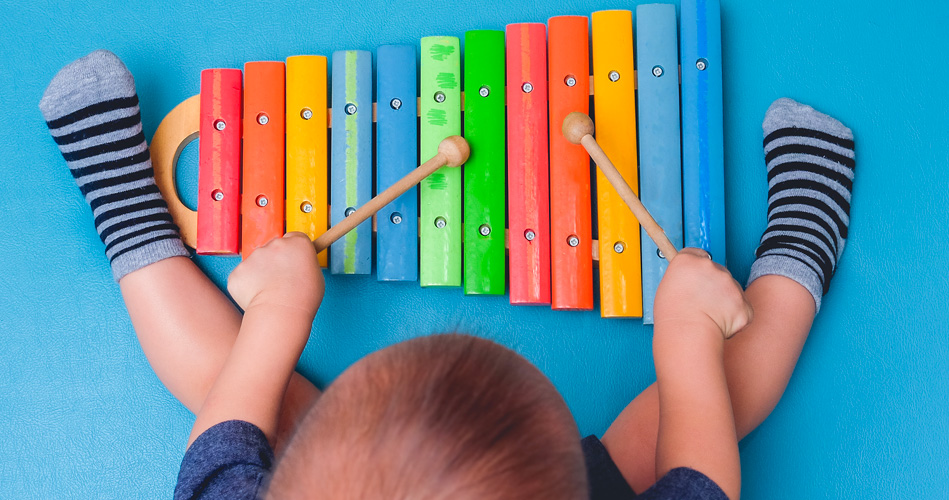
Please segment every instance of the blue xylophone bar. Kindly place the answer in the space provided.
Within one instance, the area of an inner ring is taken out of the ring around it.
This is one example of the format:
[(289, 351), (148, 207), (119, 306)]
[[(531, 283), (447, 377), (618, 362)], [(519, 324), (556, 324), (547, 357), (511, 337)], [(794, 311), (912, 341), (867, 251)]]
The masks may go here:
[(686, 246), (703, 248), (710, 253), (714, 261), (722, 265), (726, 265), (724, 181), (722, 62), (720, 5), (719, 0), (681, 0), (681, 62), (683, 183), (685, 242)]
[[(675, 7), (669, 4), (638, 5), (636, 13), (637, 73), (639, 104), (638, 108), (640, 144), (640, 198), (675, 247), (681, 248), (683, 240), (682, 221), (682, 178), (680, 146), (679, 99), (676, 16)], [(668, 263), (650, 237), (642, 230), (641, 242), (643, 281), (643, 322), (650, 325), (653, 321), (653, 305), (657, 288)]]

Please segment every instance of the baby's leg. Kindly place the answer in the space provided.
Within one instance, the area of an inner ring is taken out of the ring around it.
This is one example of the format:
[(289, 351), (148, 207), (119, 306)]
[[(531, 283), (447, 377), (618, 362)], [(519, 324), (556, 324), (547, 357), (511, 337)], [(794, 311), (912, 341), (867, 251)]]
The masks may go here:
[[(194, 413), (198, 412), (224, 363), (238, 334), (242, 318), (241, 314), (227, 298), (188, 258), (172, 257), (157, 262), (127, 274), (119, 283), (128, 310), (143, 350), (159, 378), (172, 394)], [(277, 442), (279, 449), (288, 438), (296, 423), (319, 395), (319, 391), (300, 374), (295, 373), (291, 379), (282, 406)]]
[[(745, 295), (755, 310), (754, 322), (725, 344), (725, 367), (738, 438), (746, 436), (768, 416), (782, 396), (807, 338), (816, 311), (830, 281), (845, 243), (849, 221), (849, 206), (854, 170), (852, 132), (836, 120), (790, 100), (782, 99), (773, 104), (765, 120), (765, 146), (769, 177), (769, 225), (762, 240)], [(605, 434), (602, 440), (626, 478), (636, 491), (642, 491), (655, 482), (655, 450), (658, 433), (659, 401), (654, 383), (629, 404)]]
[[(44, 117), (95, 217), (95, 223), (111, 263), (114, 277), (119, 283), (140, 342), (155, 372), (170, 391), (194, 413), (200, 408), (239, 331), (241, 315), (221, 292), (191, 262), (154, 180), (148, 150), (144, 139), (134, 81), (122, 62), (110, 52), (97, 51), (63, 68), (51, 82), (40, 103)], [(287, 422), (310, 405), (318, 394), (317, 390), (297, 374), (289, 386), (286, 406)]]

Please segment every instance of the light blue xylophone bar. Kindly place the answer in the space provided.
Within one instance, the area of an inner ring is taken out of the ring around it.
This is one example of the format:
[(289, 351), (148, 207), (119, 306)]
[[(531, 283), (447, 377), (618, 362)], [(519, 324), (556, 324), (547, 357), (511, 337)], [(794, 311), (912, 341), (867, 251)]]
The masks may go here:
[[(403, 177), (418, 166), (417, 103), (417, 70), (415, 45), (384, 45), (377, 49), (377, 64), (376, 181), (376, 192), (380, 193)], [(377, 279), (381, 281), (416, 281), (418, 277), (418, 219), (417, 188), (413, 187), (377, 213), (376, 254)]]
[[(369, 51), (336, 51), (332, 58), (332, 98), (331, 201), (330, 223), (335, 226), (352, 211), (370, 200), (372, 196), (372, 58)], [(366, 220), (330, 246), (330, 269), (333, 274), (371, 274), (372, 234), (371, 220)]]
[(710, 253), (714, 261), (722, 265), (726, 264), (724, 185), (722, 62), (720, 0), (681, 0), (681, 60), (683, 188), (683, 208), (686, 246), (703, 248)]
[[(636, 12), (636, 50), (638, 93), (638, 117), (640, 156), (640, 196), (643, 203), (677, 248), (681, 247), (683, 239), (682, 218), (682, 179), (680, 145), (678, 61), (676, 7), (670, 4), (638, 5)], [(668, 264), (652, 241), (642, 230), (642, 245), (643, 322), (649, 324), (653, 323), (653, 308), (656, 289)]]

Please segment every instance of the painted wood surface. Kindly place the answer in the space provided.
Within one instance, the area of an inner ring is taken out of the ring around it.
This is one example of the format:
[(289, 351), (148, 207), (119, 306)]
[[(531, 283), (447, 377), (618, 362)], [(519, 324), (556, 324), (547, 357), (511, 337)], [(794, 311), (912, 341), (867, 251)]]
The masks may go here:
[[(376, 145), (376, 192), (380, 193), (417, 167), (419, 160), (418, 154), (417, 99), (417, 67), (415, 45), (384, 45), (377, 48), (376, 98), (377, 102)], [(376, 255), (376, 267), (377, 279), (381, 281), (418, 281), (418, 187), (413, 187), (377, 213)]]
[(284, 234), (285, 172), (285, 62), (246, 62), (244, 70), (243, 151), (241, 218), (242, 222), (241, 253), (244, 258), (248, 257), (255, 249)]
[(726, 265), (725, 201), (724, 197), (723, 72), (721, 37), (721, 9), (719, 0), (682, 0), (680, 10), (680, 50), (682, 122), (683, 196), (683, 210), (685, 246), (704, 248), (718, 264)]
[[(372, 197), (372, 78), (371, 53), (367, 51), (346, 50), (334, 52), (332, 58), (332, 129), (330, 189), (331, 203), (330, 224), (336, 224)], [(331, 245), (329, 262), (331, 273), (336, 274), (367, 274), (371, 273), (372, 233), (371, 221), (367, 220)]]
[[(328, 189), (327, 78), (327, 57), (302, 55), (289, 57), (287, 61), (286, 104), (287, 108), (286, 145), (286, 232), (299, 231), (314, 239), (328, 229)], [(319, 264), (324, 267), (328, 266), (327, 251), (318, 253)]]
[(465, 97), (464, 110), (464, 134), (473, 152), (464, 167), (464, 290), (466, 294), (504, 295), (506, 282), (506, 195), (505, 50), (505, 32), (497, 30), (476, 30), (465, 33), (464, 84)]
[[(675, 5), (670, 4), (638, 5), (636, 13), (636, 40), (638, 69), (637, 73), (639, 101), (638, 114), (640, 169), (640, 200), (676, 248), (682, 248), (682, 171), (680, 137), (677, 26)], [(643, 302), (643, 322), (650, 325), (653, 321), (653, 306), (658, 285), (668, 265), (668, 261), (643, 228), (641, 241)]]
[[(592, 18), (594, 109), (596, 121), (596, 139), (629, 185), (638, 195), (638, 160), (637, 153), (635, 83), (632, 23), (632, 13), (626, 10), (594, 11)], [(597, 207), (597, 221), (599, 248), (600, 303), (602, 317), (640, 317), (642, 313), (640, 234), (638, 222), (599, 170), (596, 175)]]
[(538, 23), (508, 24), (506, 31), (507, 96), (508, 220), (510, 300), (512, 304), (550, 304), (550, 255), (547, 105), (546, 26)]
[(585, 16), (558, 16), (548, 20), (549, 116), (551, 255), (551, 296), (553, 309), (593, 309), (592, 213), (590, 160), (582, 146), (570, 143), (562, 134), (563, 120), (571, 112), (589, 113), (589, 76), (590, 72), (589, 51), (589, 18)]
[[(462, 248), (462, 181), (461, 170), (454, 168), (442, 168), (423, 180), (420, 186), (420, 282), (422, 286), (461, 286)], [(435, 155), (440, 141), (449, 135), (461, 135), (461, 58), (459, 38), (446, 36), (433, 36), (420, 39), (420, 158), (429, 158)]]
[(199, 143), (199, 164), (197, 214), (197, 254), (235, 254), (239, 253), (240, 241), (241, 117), (243, 86), (243, 73), (237, 69), (208, 69), (201, 72)]

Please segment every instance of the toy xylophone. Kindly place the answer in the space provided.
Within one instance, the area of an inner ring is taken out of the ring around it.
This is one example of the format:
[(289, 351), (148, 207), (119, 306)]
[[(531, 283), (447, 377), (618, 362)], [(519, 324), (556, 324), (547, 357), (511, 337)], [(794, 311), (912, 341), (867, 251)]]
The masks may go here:
[[(431, 158), (444, 137), (463, 134), (472, 150), (462, 169), (442, 167), (336, 242), (318, 258), (332, 273), (370, 274), (374, 230), (377, 279), (420, 281), (422, 286), (463, 286), (466, 294), (505, 294), (505, 252), (509, 255), (508, 279), (511, 304), (551, 304), (554, 309), (593, 309), (593, 260), (598, 260), (601, 315), (605, 317), (640, 317), (651, 323), (654, 294), (667, 262), (600, 171), (591, 190), (591, 163), (583, 148), (566, 140), (560, 127), (569, 112), (595, 113), (598, 142), (676, 246), (701, 246), (723, 265), (725, 256), (720, 9), (718, 0), (682, 0), (677, 31), (676, 6), (667, 3), (637, 6), (635, 32), (631, 10), (595, 11), (592, 16), (557, 16), (547, 22), (510, 24), (505, 31), (479, 30), (466, 32), (463, 72), (459, 38), (444, 36), (422, 38), (420, 46), (388, 45), (376, 49), (375, 89), (370, 51), (338, 51), (331, 56), (292, 56), (285, 62), (248, 62), (243, 69), (211, 69), (201, 72), (201, 93), (183, 102), (164, 119), (151, 142), (156, 177), (186, 243), (202, 254), (247, 254), (284, 231), (302, 231), (315, 239), (415, 168), (420, 159)], [(183, 206), (174, 188), (174, 168), (180, 151), (194, 138), (199, 138), (198, 211)], [(594, 191), (598, 239), (594, 239)]]

